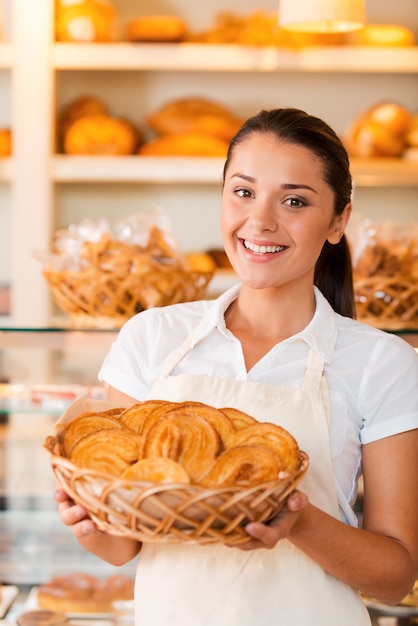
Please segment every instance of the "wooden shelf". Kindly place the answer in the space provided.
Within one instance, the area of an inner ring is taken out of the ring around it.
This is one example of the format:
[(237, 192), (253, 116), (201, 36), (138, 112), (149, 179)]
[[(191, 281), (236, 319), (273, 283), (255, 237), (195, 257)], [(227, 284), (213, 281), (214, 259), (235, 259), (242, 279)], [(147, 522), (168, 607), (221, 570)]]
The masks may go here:
[[(148, 183), (155, 182), (171, 184), (221, 184), (224, 159), (207, 157), (192, 158), (182, 157), (141, 157), (137, 156), (117, 157), (92, 157), (57, 155), (53, 158), (52, 173), (54, 181), (60, 183), (100, 182), (139, 183)], [(395, 159), (383, 159), (366, 160), (352, 159), (352, 170), (355, 184), (360, 187), (418, 186), (418, 162)]]
[(296, 50), (271, 47), (254, 47), (229, 44), (142, 44), (124, 43), (102, 44), (72, 44), (56, 43), (52, 50), (52, 64), (56, 70), (142, 70), (214, 71), (301, 72), (338, 72), (418, 73), (418, 46), (398, 48), (380, 47), (334, 46), (305, 48)]
[(14, 62), (14, 50), (13, 46), (9, 43), (0, 43), (0, 69), (12, 69)]

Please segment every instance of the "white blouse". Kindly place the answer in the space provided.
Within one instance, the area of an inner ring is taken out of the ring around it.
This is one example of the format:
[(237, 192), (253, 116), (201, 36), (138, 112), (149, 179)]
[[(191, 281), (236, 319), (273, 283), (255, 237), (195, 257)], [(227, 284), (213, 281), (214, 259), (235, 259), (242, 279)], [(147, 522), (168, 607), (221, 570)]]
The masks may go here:
[[(331, 403), (331, 445), (337, 495), (343, 519), (354, 526), (357, 522), (351, 508), (356, 496), (358, 478), (361, 472), (361, 445), (418, 427), (418, 355), (412, 347), (400, 338), (335, 313), (320, 291), (315, 287), (316, 310), (313, 318), (304, 330), (278, 344), (247, 372), (240, 342), (225, 326), (224, 313), (239, 292), (239, 284), (214, 300), (192, 302), (147, 310), (133, 317), (124, 325), (104, 361), (99, 374), (99, 380), (138, 400), (144, 400), (170, 354), (179, 347), (189, 335), (193, 334), (192, 349), (179, 363), (171, 374), (191, 373), (209, 376), (261, 382), (277, 387), (298, 388), (302, 383), (309, 347), (318, 352), (325, 360), (325, 368)], [(337, 336), (334, 352), (329, 348), (336, 332)]]

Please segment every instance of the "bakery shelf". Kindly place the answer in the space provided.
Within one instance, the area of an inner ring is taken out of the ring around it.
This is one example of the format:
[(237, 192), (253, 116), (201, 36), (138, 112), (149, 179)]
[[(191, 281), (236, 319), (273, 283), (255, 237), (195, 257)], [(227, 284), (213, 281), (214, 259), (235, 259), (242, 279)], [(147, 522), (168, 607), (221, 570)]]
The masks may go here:
[(0, 43), (0, 69), (10, 69), (13, 67), (14, 59), (14, 49), (11, 43)]
[(123, 43), (101, 44), (72, 44), (56, 43), (52, 50), (52, 64), (56, 70), (140, 70), (217, 71), (297, 72), (380, 73), (418, 73), (418, 46), (393, 48), (387, 47), (334, 46), (305, 48), (296, 50), (267, 47), (254, 47), (229, 44), (143, 44)]
[[(55, 183), (101, 182), (148, 183), (153, 182), (174, 184), (176, 183), (221, 184), (224, 159), (205, 157), (194, 158), (180, 157), (141, 157), (137, 156), (95, 157), (56, 155), (53, 159), (52, 170)], [(370, 160), (352, 159), (352, 167), (353, 177), (356, 185), (365, 187), (418, 186), (418, 161), (410, 161), (399, 159), (382, 158)]]
[(192, 158), (186, 157), (141, 157), (137, 156), (97, 157), (91, 157), (58, 155), (53, 158), (53, 177), (56, 182), (130, 182), (187, 183), (221, 183), (224, 159), (205, 157)]
[(13, 159), (8, 157), (0, 159), (0, 182), (11, 182), (13, 178)]

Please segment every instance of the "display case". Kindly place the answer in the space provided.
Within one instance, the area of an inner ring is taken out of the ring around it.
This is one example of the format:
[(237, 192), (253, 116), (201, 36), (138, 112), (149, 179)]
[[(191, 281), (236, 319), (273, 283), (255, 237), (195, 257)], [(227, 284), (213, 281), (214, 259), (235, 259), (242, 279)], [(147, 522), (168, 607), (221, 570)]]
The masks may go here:
[[(55, 154), (55, 124), (58, 111), (75, 97), (88, 94), (102, 98), (114, 113), (142, 125), (145, 115), (172, 98), (199, 95), (220, 101), (245, 118), (263, 108), (278, 106), (297, 106), (326, 118), (340, 134), (360, 111), (380, 100), (392, 98), (415, 111), (418, 68), (418, 47), (396, 48), (358, 48), (349, 46), (290, 49), (228, 45), (184, 44), (133, 44), (124, 42), (125, 25), (135, 16), (161, 10), (157, 2), (140, 6), (133, 0), (113, 0), (121, 21), (120, 42), (109, 44), (69, 44), (53, 42), (53, 0), (38, 0), (35, 15), (29, 9), (26, 0), (2, 0), (5, 36), (0, 48), (1, 123), (13, 126), (13, 157), (0, 161), (0, 248), (2, 257), (0, 283), (11, 284), (11, 322), (23, 326), (50, 324), (53, 310), (50, 296), (33, 251), (48, 251), (53, 230), (84, 218), (97, 219), (105, 216), (112, 221), (124, 215), (159, 207), (166, 211), (183, 250), (198, 250), (221, 245), (218, 223), (223, 160), (142, 157), (86, 158)], [(355, 210), (378, 219), (415, 220), (418, 194), (418, 163), (399, 159), (364, 161), (352, 159), (355, 188)], [(219, 0), (204, 6), (172, 0), (168, 10), (183, 17), (194, 31), (209, 27), (218, 11), (225, 10), (245, 15), (255, 10), (277, 12), (277, 0), (231, 2), (227, 5)], [(383, 6), (379, 0), (366, 1), (369, 22), (394, 22), (418, 31), (415, 0), (403, 0), (395, 6)]]
[[(223, 160), (211, 158), (77, 157), (55, 153), (55, 124), (58, 111), (75, 97), (89, 93), (103, 98), (117, 114), (141, 123), (147, 113), (171, 98), (200, 94), (222, 102), (244, 117), (266, 107), (297, 106), (325, 118), (340, 134), (359, 111), (380, 100), (393, 98), (413, 110), (417, 110), (418, 46), (397, 49), (328, 47), (293, 50), (229, 45), (173, 44), (55, 44), (53, 37), (54, 0), (36, 0), (36, 10), (30, 10), (27, 0), (0, 0), (5, 35), (0, 45), (0, 125), (13, 127), (13, 157), (0, 160), (0, 283), (11, 286), (10, 313), (2, 316), (3, 328), (0, 332), (0, 377), (9, 386), (0, 401), (0, 581), (31, 586), (60, 573), (83, 569), (103, 575), (113, 569), (84, 552), (58, 518), (53, 494), (53, 478), (41, 443), (74, 393), (102, 394), (96, 373), (117, 331), (70, 330), (67, 320), (55, 318), (50, 296), (34, 252), (48, 250), (54, 229), (85, 218), (114, 218), (159, 207), (167, 211), (182, 249), (198, 250), (221, 245), (218, 227)], [(396, 159), (352, 160), (355, 210), (375, 218), (415, 221), (418, 199), (418, 162)], [(229, 2), (227, 8), (221, 0), (205, 3), (171, 1), (169, 10), (183, 16), (195, 29), (207, 27), (218, 10), (226, 9), (245, 14), (255, 9), (276, 11), (277, 0)], [(418, 35), (416, 0), (401, 0), (397, 4), (366, 0), (369, 21), (395, 22), (409, 27)], [(157, 12), (162, 3), (114, 0), (123, 28), (135, 14)], [(418, 335), (404, 330), (403, 338), (418, 348)]]

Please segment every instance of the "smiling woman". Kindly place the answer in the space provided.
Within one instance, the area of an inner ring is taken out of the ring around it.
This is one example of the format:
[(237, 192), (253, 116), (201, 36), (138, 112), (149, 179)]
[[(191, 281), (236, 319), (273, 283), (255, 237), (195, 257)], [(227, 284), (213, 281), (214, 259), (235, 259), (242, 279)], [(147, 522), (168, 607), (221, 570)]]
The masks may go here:
[[(286, 429), (311, 460), (299, 489), (289, 496), (283, 509), (267, 524), (255, 521), (244, 526), (249, 540), (237, 546), (173, 545), (140, 542), (101, 533), (81, 506), (74, 506), (62, 491), (56, 491), (60, 515), (84, 547), (106, 561), (119, 565), (140, 554), (136, 582), (137, 626), (204, 626), (211, 623), (232, 626), (272, 626), (279, 623), (295, 626), (370, 626), (370, 618), (358, 591), (385, 603), (397, 603), (414, 584), (418, 563), (418, 499), (409, 496), (415, 492), (418, 467), (418, 355), (405, 341), (354, 320), (351, 262), (344, 231), (351, 214), (351, 176), (347, 154), (336, 133), (323, 121), (295, 108), (263, 111), (243, 124), (230, 146), (224, 170), (221, 227), (226, 252), (241, 282), (214, 300), (148, 309), (127, 321), (101, 367), (99, 379), (108, 385), (110, 400), (125, 404), (144, 400), (191, 401), (245, 412), (259, 422), (273, 423)], [(359, 529), (353, 506), (361, 472), (364, 479), (363, 529)]]

